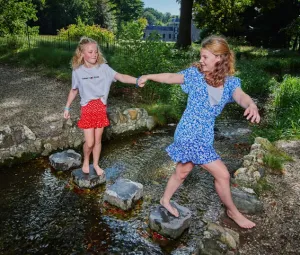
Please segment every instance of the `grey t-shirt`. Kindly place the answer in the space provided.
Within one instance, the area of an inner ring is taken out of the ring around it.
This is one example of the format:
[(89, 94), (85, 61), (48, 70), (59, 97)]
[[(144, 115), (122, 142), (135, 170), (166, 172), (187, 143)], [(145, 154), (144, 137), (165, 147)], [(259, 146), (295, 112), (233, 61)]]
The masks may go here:
[(210, 86), (206, 84), (209, 97), (210, 105), (212, 106), (218, 104), (221, 100), (223, 93), (224, 88), (217, 88)]
[(102, 64), (91, 68), (88, 68), (83, 65), (76, 69), (72, 73), (72, 89), (78, 89), (81, 99), (80, 104), (82, 106), (86, 105), (89, 101), (100, 98), (102, 102), (106, 105), (109, 92), (112, 81), (116, 81), (114, 77), (117, 72), (110, 67), (106, 64)]

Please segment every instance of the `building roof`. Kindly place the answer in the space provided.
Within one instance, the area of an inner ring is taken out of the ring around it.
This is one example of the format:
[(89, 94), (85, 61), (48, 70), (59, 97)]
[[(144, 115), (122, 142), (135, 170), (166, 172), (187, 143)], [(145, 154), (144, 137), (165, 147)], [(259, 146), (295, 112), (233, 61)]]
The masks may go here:
[(170, 26), (147, 26), (146, 29), (147, 30), (166, 31), (173, 31), (174, 28)]

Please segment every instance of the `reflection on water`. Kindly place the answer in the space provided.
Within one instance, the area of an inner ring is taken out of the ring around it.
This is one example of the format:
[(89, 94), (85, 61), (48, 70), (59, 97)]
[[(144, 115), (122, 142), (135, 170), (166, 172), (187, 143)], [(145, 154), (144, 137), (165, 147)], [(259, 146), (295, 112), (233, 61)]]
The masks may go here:
[[(175, 200), (193, 211), (193, 224), (179, 241), (155, 240), (151, 232), (148, 228), (148, 216), (151, 206), (156, 206), (164, 189), (169, 176), (174, 169), (174, 164), (170, 159), (165, 151), (165, 147), (171, 143), (173, 138), (173, 129), (164, 129), (138, 136), (110, 141), (103, 144), (103, 149), (100, 165), (105, 168), (108, 181), (106, 186), (111, 185), (117, 178), (122, 177), (142, 183), (144, 187), (144, 199), (132, 211), (123, 212), (102, 202), (102, 197), (105, 189), (105, 185), (93, 190), (80, 191), (70, 184), (70, 171), (62, 173), (51, 170), (47, 158), (40, 158), (25, 164), (8, 169), (0, 169), (0, 221), (1, 225), (0, 242), (0, 254), (6, 254), (165, 254), (169, 254), (178, 247), (195, 245), (199, 232), (203, 227), (202, 217), (215, 218), (219, 215), (221, 207), (219, 200), (214, 190), (212, 177), (196, 167), (174, 197)], [(217, 143), (217, 147), (222, 145)]]

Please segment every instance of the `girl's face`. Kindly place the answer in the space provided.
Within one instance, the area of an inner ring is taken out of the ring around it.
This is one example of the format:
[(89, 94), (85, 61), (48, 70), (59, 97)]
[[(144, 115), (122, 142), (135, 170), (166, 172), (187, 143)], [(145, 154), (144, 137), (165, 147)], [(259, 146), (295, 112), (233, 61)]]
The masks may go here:
[(203, 72), (211, 72), (214, 70), (215, 66), (216, 63), (220, 61), (220, 56), (217, 56), (210, 52), (210, 51), (203, 48), (202, 48), (200, 52), (200, 62), (201, 68)]
[(98, 48), (96, 44), (94, 43), (89, 43), (85, 45), (84, 45), (83, 49), (82, 56), (84, 60), (85, 65), (88, 67), (92, 67), (96, 64), (98, 56)]

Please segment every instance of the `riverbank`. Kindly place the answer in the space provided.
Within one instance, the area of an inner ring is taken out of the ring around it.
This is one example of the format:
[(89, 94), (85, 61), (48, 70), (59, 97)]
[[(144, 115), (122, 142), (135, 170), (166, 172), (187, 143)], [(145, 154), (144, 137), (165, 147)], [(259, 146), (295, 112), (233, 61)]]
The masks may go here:
[(241, 243), (240, 254), (247, 255), (293, 255), (300, 254), (300, 231), (299, 233), (300, 224), (300, 141), (280, 141), (276, 143), (278, 147), (293, 157), (294, 161), (285, 164), (285, 175), (267, 175), (266, 178), (267, 182), (270, 186), (271, 190), (264, 192), (260, 197), (260, 198), (264, 205), (264, 213), (252, 216), (250, 217), (257, 225), (253, 230), (247, 231), (244, 230), (240, 231)]
[[(0, 109), (1, 113), (0, 118), (0, 163), (13, 161), (15, 157), (21, 159), (25, 156), (29, 158), (35, 155), (48, 155), (53, 151), (71, 147), (75, 148), (81, 146), (83, 142), (83, 131), (76, 127), (80, 112), (79, 96), (73, 101), (71, 108), (71, 118), (67, 121), (63, 119), (63, 110), (71, 85), (40, 74), (37, 70), (20, 68), (16, 68), (6, 65), (0, 65), (0, 71), (1, 75), (0, 82)], [(111, 124), (108, 128), (105, 129), (104, 138), (107, 139), (128, 132), (134, 132), (141, 129), (147, 130), (151, 129), (155, 125), (154, 120), (144, 109), (136, 108), (132, 104), (127, 101), (114, 98), (109, 98), (108, 103), (108, 114)]]

